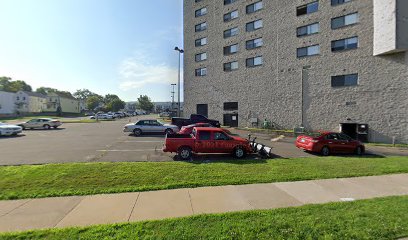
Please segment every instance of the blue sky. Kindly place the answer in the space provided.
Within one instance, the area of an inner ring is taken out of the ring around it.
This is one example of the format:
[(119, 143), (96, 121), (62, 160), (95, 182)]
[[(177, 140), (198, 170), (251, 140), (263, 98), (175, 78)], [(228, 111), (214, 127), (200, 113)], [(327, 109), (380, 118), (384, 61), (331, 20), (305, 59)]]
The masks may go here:
[(155, 101), (170, 101), (171, 83), (177, 83), (178, 59), (177, 52), (173, 50), (175, 46), (182, 46), (182, 0), (0, 0), (0, 76), (9, 76), (15, 80), (19, 79), (24, 80), (34, 88), (43, 86), (56, 88), (73, 92), (77, 89), (85, 88), (103, 95), (109, 93), (116, 94), (126, 101), (136, 100), (141, 93), (149, 96)]

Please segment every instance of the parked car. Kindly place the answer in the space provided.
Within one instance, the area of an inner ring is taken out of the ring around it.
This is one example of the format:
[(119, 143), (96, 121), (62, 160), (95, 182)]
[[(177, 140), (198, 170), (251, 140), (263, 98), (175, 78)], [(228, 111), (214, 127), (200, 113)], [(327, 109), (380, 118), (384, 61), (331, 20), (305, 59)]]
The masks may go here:
[(170, 117), (171, 115), (171, 113), (169, 112), (163, 112), (159, 114), (159, 117)]
[(9, 136), (16, 135), (22, 132), (22, 127), (20, 126), (14, 125), (3, 123), (0, 122), (0, 136)]
[(198, 127), (194, 127), (192, 133), (192, 134), (183, 135), (179, 134), (171, 134), (166, 136), (165, 143), (163, 150), (165, 152), (177, 153), (182, 160), (187, 160), (191, 158), (193, 153), (230, 153), (237, 158), (243, 158), (248, 154), (253, 152), (253, 149), (248, 139), (245, 139), (237, 136), (233, 136), (228, 134), (220, 128)]
[(24, 122), (17, 124), (17, 125), (22, 127), (24, 131), (24, 129), (36, 129), (34, 128), (48, 129), (55, 128), (55, 129), (62, 125), (62, 124), (59, 120), (48, 118), (39, 118), (37, 119), (32, 119), (26, 122)]
[(213, 126), (216, 127), (220, 127), (221, 125), (219, 121), (210, 119), (202, 115), (196, 114), (191, 114), (190, 118), (185, 118), (173, 117), (172, 120), (171, 124), (178, 126), (180, 128), (184, 126), (186, 126), (197, 123), (209, 123)]
[(363, 143), (359, 141), (353, 139), (345, 134), (341, 133), (331, 132), (325, 132), (320, 134), (316, 137), (311, 136), (303, 135), (298, 136), (295, 142), (296, 147), (308, 151), (313, 152), (320, 153), (324, 156), (327, 156), (333, 153), (354, 153), (358, 155), (362, 155), (365, 151), (365, 147)]
[(102, 119), (113, 119), (113, 115), (109, 114), (98, 114), (94, 116), (89, 117), (91, 118), (89, 119), (97, 119), (95, 118)]
[[(197, 124), (192, 124), (187, 126), (183, 126), (178, 133), (179, 134), (191, 134), (193, 129), (195, 128), (193, 127), (214, 127), (211, 124), (207, 123), (195, 123)], [(230, 135), (231, 135), (228, 131), (227, 133)], [(224, 131), (226, 132), (225, 129)]]
[(122, 118), (123, 117), (121, 113), (117, 112), (111, 114), (114, 116), (112, 117), (117, 118)]
[(149, 119), (151, 120), (141, 120), (135, 123), (126, 124), (123, 130), (125, 132), (130, 132), (134, 133), (135, 136), (139, 136), (146, 133), (158, 133), (169, 134), (176, 133), (180, 130), (177, 126), (168, 124), (161, 123), (160, 121)]

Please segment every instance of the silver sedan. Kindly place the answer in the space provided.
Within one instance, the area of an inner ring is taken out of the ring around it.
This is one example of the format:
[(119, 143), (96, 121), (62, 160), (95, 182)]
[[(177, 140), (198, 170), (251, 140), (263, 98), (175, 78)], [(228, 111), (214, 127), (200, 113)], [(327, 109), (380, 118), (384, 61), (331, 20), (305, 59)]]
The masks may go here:
[(58, 120), (47, 118), (40, 118), (38, 119), (33, 119), (26, 122), (24, 122), (17, 124), (17, 125), (22, 127), (24, 131), (24, 129), (32, 129), (36, 128), (47, 129), (55, 128), (55, 129), (62, 125), (62, 123)]
[(130, 132), (134, 133), (135, 136), (139, 136), (145, 133), (155, 133), (170, 134), (175, 133), (179, 131), (179, 129), (176, 125), (165, 124), (159, 121), (155, 120), (140, 120), (136, 123), (126, 124), (123, 130), (125, 132)]

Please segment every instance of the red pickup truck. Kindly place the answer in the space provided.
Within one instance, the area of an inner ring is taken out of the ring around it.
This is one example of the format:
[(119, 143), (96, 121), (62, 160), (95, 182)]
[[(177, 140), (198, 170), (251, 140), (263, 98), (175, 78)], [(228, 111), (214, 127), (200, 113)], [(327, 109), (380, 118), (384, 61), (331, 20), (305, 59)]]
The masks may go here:
[(186, 160), (191, 159), (193, 153), (232, 153), (237, 158), (243, 158), (246, 154), (254, 152), (249, 140), (239, 137), (230, 135), (221, 129), (217, 128), (203, 127), (195, 127), (190, 135), (176, 134), (170, 134), (166, 135), (165, 144), (163, 151), (166, 152), (176, 152), (182, 160)]

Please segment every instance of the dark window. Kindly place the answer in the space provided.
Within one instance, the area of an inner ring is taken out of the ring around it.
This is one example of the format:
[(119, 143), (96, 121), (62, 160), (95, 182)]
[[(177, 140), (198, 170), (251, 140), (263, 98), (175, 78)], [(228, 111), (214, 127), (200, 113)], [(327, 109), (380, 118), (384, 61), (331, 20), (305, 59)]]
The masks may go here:
[(238, 44), (233, 44), (235, 45), (232, 45), (224, 47), (224, 55), (230, 55), (238, 52)]
[(237, 27), (233, 28), (232, 28), (224, 31), (224, 38), (227, 38), (237, 35), (239, 31)]
[(207, 74), (207, 68), (198, 68), (200, 69), (196, 69), (195, 72), (195, 76), (206, 76)]
[(221, 132), (215, 132), (214, 135), (214, 140), (229, 140), (229, 138), (225, 133)]
[(199, 134), (199, 140), (210, 140), (211, 138), (211, 132), (209, 131), (200, 131)]
[(264, 63), (263, 62), (262, 56), (257, 56), (259, 57), (250, 58), (246, 59), (246, 66), (249, 67), (253, 67), (260, 66)]
[(199, 39), (195, 40), (195, 45), (196, 47), (203, 46), (207, 44), (207, 37), (206, 37)]
[(342, 133), (338, 133), (338, 136), (340, 140), (342, 140), (349, 141), (353, 139), (347, 135)]
[(256, 39), (250, 40), (246, 42), (246, 48), (247, 50), (257, 48), (262, 46), (263, 45), (263, 41), (262, 38), (258, 38)]
[(331, 5), (334, 6), (342, 4), (353, 1), (351, 0), (331, 0)]
[(344, 39), (333, 41), (332, 40), (331, 47), (331, 48), (333, 52), (345, 50), (354, 49), (358, 48), (358, 37), (353, 37), (351, 38)]
[(346, 75), (332, 76), (331, 81), (331, 86), (334, 87), (350, 86), (354, 86), (358, 85), (358, 74), (348, 74), (350, 75)]
[(224, 5), (227, 5), (235, 2), (236, 1), (238, 0), (224, 0)]
[(192, 115), (191, 118), (191, 120), (196, 121), (203, 121), (207, 120), (207, 118), (201, 115), (197, 114), (196, 115)]
[(335, 18), (332, 18), (331, 23), (331, 28), (333, 29), (337, 29), (346, 26), (358, 23), (359, 19), (358, 13), (353, 13), (351, 14)]
[(200, 53), (195, 55), (195, 61), (198, 62), (202, 61), (207, 60), (207, 53), (203, 52), (205, 53)]
[(263, 7), (262, 1), (261, 1), (254, 3), (246, 6), (246, 13), (248, 14), (261, 10)]
[(233, 61), (235, 62), (224, 63), (224, 71), (229, 72), (235, 70), (239, 69), (238, 68), (238, 63), (237, 61)]
[(298, 59), (300, 57), (311, 56), (320, 54), (320, 46), (318, 45), (314, 45), (312, 46), (311, 46), (300, 48), (297, 49), (297, 55)]
[(145, 121), (140, 121), (135, 124), (137, 125), (146, 125)]
[(331, 134), (327, 134), (325, 137), (326, 140), (338, 140), (339, 139), (337, 134), (335, 133), (329, 133)]
[(262, 20), (255, 20), (257, 21), (250, 22), (246, 24), (246, 31), (249, 32), (254, 31), (260, 28), (262, 28), (263, 24)]
[(224, 109), (225, 111), (229, 111), (238, 110), (238, 102), (225, 102), (224, 105)]
[(297, 7), (297, 16), (299, 16), (309, 14), (315, 12), (317, 12), (319, 6), (318, 1), (316, 1), (299, 7)]
[(207, 29), (207, 23), (205, 22), (203, 23), (202, 23), (195, 25), (195, 32), (198, 32), (203, 31)]
[(308, 25), (297, 28), (297, 35), (298, 37), (303, 36), (314, 34), (319, 32), (319, 23), (314, 23), (309, 25)]
[(236, 10), (231, 12), (230, 12), (226, 14), (224, 14), (224, 22), (227, 22), (232, 20), (238, 18), (238, 10)]
[(198, 17), (203, 16), (207, 14), (207, 8), (205, 7), (203, 8), (202, 8), (198, 10), (195, 11), (195, 17)]
[(196, 3), (203, 1), (201, 0), (195, 0)]

